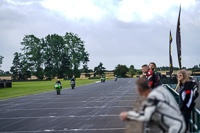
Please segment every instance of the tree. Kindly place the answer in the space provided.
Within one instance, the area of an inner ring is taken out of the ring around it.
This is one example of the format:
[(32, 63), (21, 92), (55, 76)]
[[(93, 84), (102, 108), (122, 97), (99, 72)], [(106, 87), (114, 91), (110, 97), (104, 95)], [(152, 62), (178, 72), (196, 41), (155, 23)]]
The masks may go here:
[(140, 70), (136, 70), (136, 74), (141, 75), (142, 73), (142, 71)]
[[(16, 53), (16, 57), (15, 61), (19, 62), (17, 63), (22, 63), (24, 72), (27, 70), (37, 77), (42, 80), (45, 74), (46, 77), (53, 78), (56, 76), (60, 78), (68, 77), (69, 78), (73, 76), (78, 77), (80, 76), (80, 72), (78, 68), (79, 68), (81, 63), (86, 67), (89, 60), (89, 55), (87, 51), (85, 50), (84, 43), (78, 35), (71, 33), (66, 33), (65, 36), (61, 36), (56, 34), (48, 35), (44, 38), (40, 39), (38, 38), (33, 35), (26, 35), (21, 43), (23, 46), (22, 50), (22, 54)], [(15, 73), (16, 68), (15, 70), (16, 65), (12, 69), (14, 73)], [(19, 61), (16, 60), (19, 58)]]
[(193, 65), (195, 66), (191, 68), (192, 72), (192, 73), (197, 72), (199, 72), (200, 70), (200, 66), (198, 65)]
[[(1, 69), (2, 62), (3, 64), (3, 59), (4, 57), (0, 55), (0, 67)], [(1, 74), (3, 74), (3, 70), (0, 69), (0, 75)]]
[(27, 60), (25, 59), (21, 53), (15, 52), (14, 55), (13, 63), (12, 63), (13, 65), (10, 70), (11, 71), (13, 75), (13, 79), (17, 80), (21, 79), (24, 80), (30, 77), (31, 77), (31, 73), (29, 69), (29, 66), (25, 64), (27, 64)]
[(99, 62), (101, 63), (96, 67), (94, 69), (94, 76), (99, 75), (105, 74), (104, 73), (106, 68), (104, 66), (103, 68), (103, 63)]
[(2, 64), (3, 63), (3, 59), (4, 57), (0, 55), (0, 68)]
[(115, 75), (123, 77), (128, 77), (126, 75), (129, 70), (126, 65), (122, 65), (118, 64), (115, 68), (114, 73)]
[(136, 73), (136, 71), (133, 65), (131, 65), (129, 69), (129, 72), (128, 72), (131, 76), (132, 78)]
[(67, 46), (68, 51), (70, 54), (70, 63), (72, 66), (73, 73), (75, 76), (76, 77), (80, 77), (80, 72), (78, 68), (79, 68), (81, 62), (82, 63), (87, 64), (87, 63), (89, 60), (89, 55), (87, 51), (85, 49), (84, 45), (84, 41), (82, 41), (80, 37), (79, 38), (77, 34), (74, 34), (70, 32), (71, 33), (66, 33), (64, 37), (63, 37), (65, 44), (66, 48)]
[(87, 65), (87, 63), (89, 60), (89, 55), (85, 49), (84, 44), (84, 42), (76, 35), (72, 33), (66, 33), (64, 37), (57, 35), (58, 34), (48, 35), (44, 40), (44, 57), (45, 75), (47, 76), (54, 77), (56, 76), (60, 78), (61, 77), (63, 77), (68, 76), (70, 79), (72, 76), (79, 77), (80, 77), (80, 72), (78, 68), (79, 68), (81, 63), (84, 63), (82, 64)]
[(33, 35), (27, 35), (23, 38), (23, 42), (20, 43), (24, 46), (22, 49), (22, 50), (24, 53), (25, 58), (26, 56), (27, 62), (29, 64), (25, 64), (29, 66), (26, 67), (29, 67), (34, 75), (40, 79), (43, 80), (44, 75), (43, 70), (43, 66), (42, 68), (43, 62), (43, 58), (44, 50), (43, 52), (44, 43), (42, 43), (42, 41), (38, 38)]
[(63, 72), (61, 68), (62, 66), (63, 61), (64, 63), (68, 63), (62, 60), (68, 59), (68, 50), (65, 46), (64, 41), (62, 37), (56, 34), (52, 34), (54, 35), (50, 35), (46, 36), (44, 40), (43, 39), (44, 45), (44, 61), (45, 71), (45, 75), (52, 78), (56, 76), (59, 78), (63, 77)]
[(90, 60), (88, 59), (90, 58), (86, 57), (83, 62), (83, 72), (85, 73), (85, 77), (90, 77), (90, 74), (88, 74), (89, 70), (89, 68), (87, 64), (87, 62)]

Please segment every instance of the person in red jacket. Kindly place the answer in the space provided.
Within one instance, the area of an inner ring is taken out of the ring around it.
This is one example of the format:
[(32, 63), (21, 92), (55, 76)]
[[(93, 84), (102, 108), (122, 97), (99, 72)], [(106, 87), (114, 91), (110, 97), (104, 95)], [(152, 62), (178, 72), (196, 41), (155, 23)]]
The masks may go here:
[(149, 87), (152, 89), (160, 85), (158, 82), (157, 78), (158, 78), (156, 74), (150, 69), (149, 70), (149, 66), (145, 64), (145, 65), (142, 66), (142, 71), (144, 76), (145, 75), (149, 82)]

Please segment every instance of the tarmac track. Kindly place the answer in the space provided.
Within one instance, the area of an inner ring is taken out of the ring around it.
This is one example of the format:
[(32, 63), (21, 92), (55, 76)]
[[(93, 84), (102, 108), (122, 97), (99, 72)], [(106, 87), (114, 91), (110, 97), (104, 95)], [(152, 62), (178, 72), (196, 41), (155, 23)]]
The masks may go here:
[(121, 111), (132, 110), (133, 104), (137, 97), (137, 94), (134, 89), (134, 83), (135, 79), (131, 79), (118, 79), (116, 83), (113, 79), (105, 82), (106, 83), (96, 83), (88, 85), (77, 87), (74, 90), (70, 89), (66, 89), (62, 90), (61, 95), (56, 95), (55, 91), (43, 93), (0, 101), (0, 133), (48, 133), (46, 132), (55, 133), (119, 133), (123, 133), (124, 128), (126, 123), (120, 121), (118, 116)]

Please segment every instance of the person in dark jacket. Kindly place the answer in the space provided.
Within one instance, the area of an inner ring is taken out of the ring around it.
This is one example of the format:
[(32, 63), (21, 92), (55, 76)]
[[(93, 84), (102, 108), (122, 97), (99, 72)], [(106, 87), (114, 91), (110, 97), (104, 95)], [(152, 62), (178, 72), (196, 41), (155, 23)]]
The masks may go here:
[(177, 74), (177, 79), (180, 85), (179, 87), (180, 87), (179, 95), (180, 97), (180, 109), (184, 117), (186, 124), (188, 130), (188, 126), (191, 113), (192, 110), (195, 105), (194, 99), (193, 95), (194, 95), (193, 89), (194, 85), (192, 81), (189, 80), (189, 76), (186, 71), (187, 70), (180, 70)]
[(154, 62), (150, 62), (149, 65), (150, 70), (151, 70), (156, 74), (158, 78), (157, 77), (157, 82), (160, 82), (161, 76), (162, 76), (160, 72), (156, 71), (156, 64)]

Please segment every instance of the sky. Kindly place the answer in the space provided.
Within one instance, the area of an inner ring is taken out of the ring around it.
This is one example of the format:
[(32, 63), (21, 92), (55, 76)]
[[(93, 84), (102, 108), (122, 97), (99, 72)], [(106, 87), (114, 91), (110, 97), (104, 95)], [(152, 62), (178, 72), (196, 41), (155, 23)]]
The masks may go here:
[(13, 57), (14, 52), (19, 52), (22, 47), (20, 43), (25, 35), (29, 35), (32, 34), (39, 38), (43, 38), (49, 34), (57, 34), (64, 36), (66, 32), (72, 32), (78, 35), (81, 39), (85, 41), (85, 46), (90, 55), (89, 56), (90, 61), (88, 64), (91, 70), (101, 62), (109, 70), (113, 70), (117, 64), (121, 64), (129, 66), (133, 65), (138, 69), (143, 65), (153, 61), (159, 66), (169, 66), (169, 32), (171, 29), (173, 38), (172, 47), (172, 56), (174, 66), (178, 67), (178, 63), (176, 45), (176, 28), (180, 3), (181, 5), (181, 30), (182, 52), (182, 66), (191, 67), (200, 63), (200, 44), (200, 1), (198, 0), (0, 0), (0, 55), (4, 56), (3, 64), (1, 70), (8, 71), (12, 65)]

